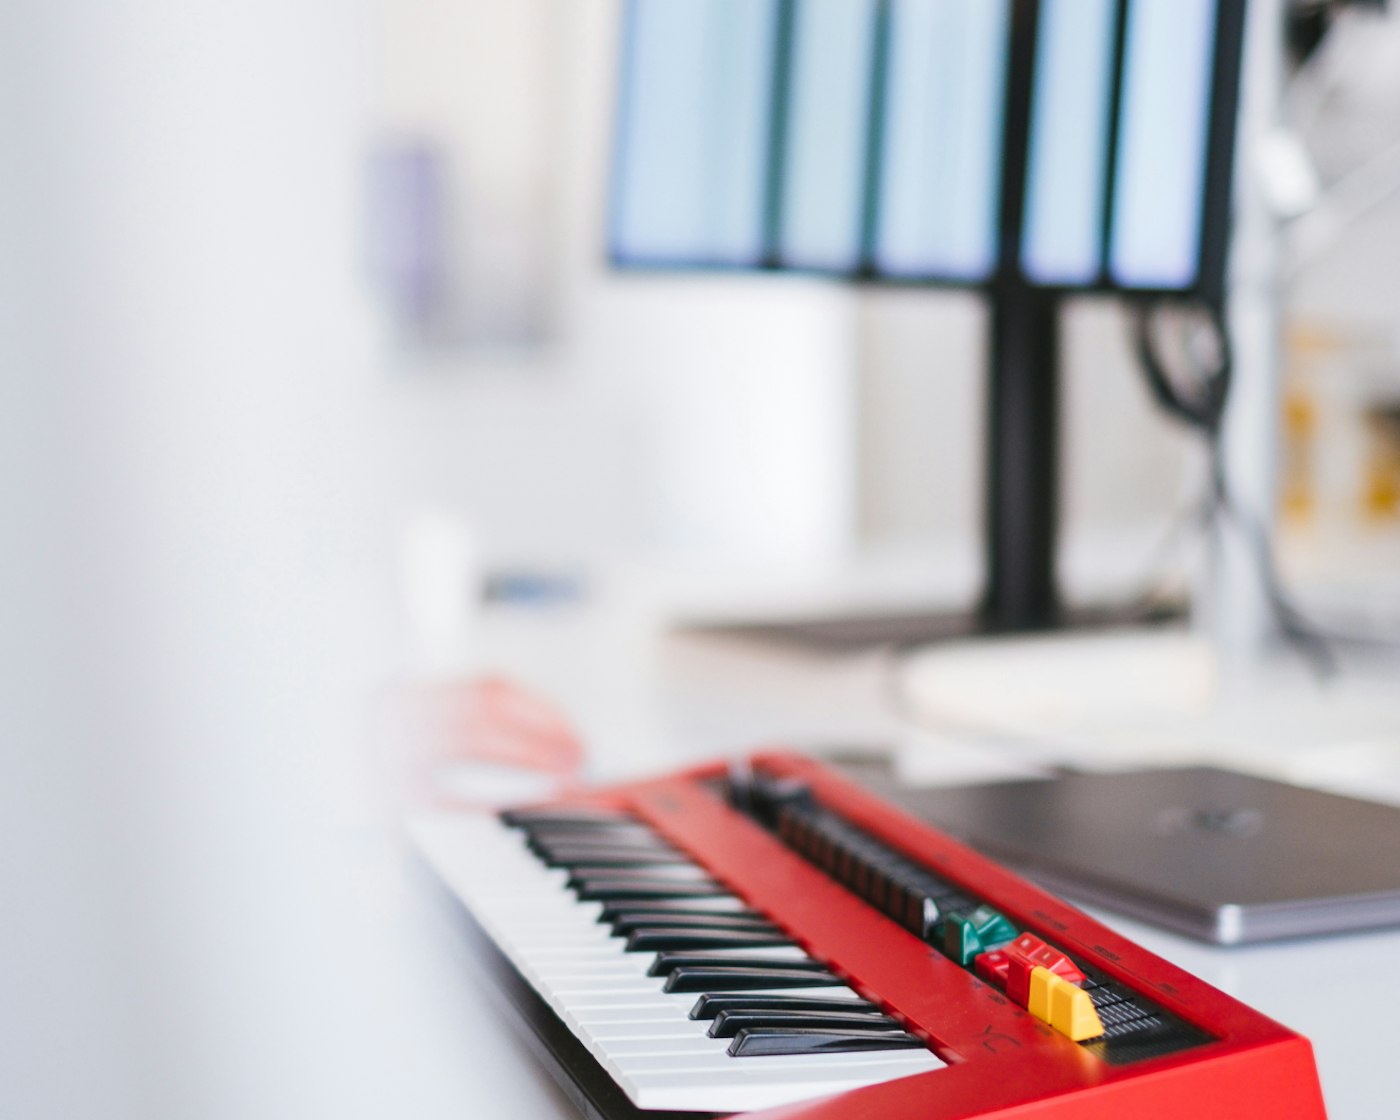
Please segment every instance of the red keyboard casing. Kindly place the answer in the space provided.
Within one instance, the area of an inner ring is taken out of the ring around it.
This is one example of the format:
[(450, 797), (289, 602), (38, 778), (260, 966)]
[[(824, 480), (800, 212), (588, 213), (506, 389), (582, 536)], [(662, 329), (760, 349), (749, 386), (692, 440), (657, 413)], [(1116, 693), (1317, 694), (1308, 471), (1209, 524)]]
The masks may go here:
[(1057, 1032), (830, 878), (755, 821), (730, 807), (713, 789), (726, 768), (717, 765), (570, 798), (568, 803), (625, 809), (649, 823), (752, 905), (766, 912), (812, 954), (927, 1038), (948, 1068), (811, 1102), (746, 1115), (765, 1120), (1022, 1120), (1318, 1120), (1326, 1115), (1309, 1041), (1160, 958), (1005, 868), (809, 759), (785, 751), (753, 755), (752, 764), (767, 773), (801, 780), (823, 806), (998, 909), (1019, 928), (1032, 930), (1077, 961), (1097, 968), (1215, 1039), (1184, 1051), (1125, 1064), (1111, 1064)]

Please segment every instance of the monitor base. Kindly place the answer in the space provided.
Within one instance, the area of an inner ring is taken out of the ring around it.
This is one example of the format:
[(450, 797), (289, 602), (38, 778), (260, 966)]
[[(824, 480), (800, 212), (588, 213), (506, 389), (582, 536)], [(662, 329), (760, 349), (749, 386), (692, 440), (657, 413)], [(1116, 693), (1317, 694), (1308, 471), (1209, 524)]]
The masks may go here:
[[(907, 648), (1009, 632), (981, 613), (971, 610), (939, 609), (852, 612), (802, 618), (756, 621), (738, 619), (683, 623), (682, 628), (690, 632), (719, 634), (817, 648), (834, 652), (881, 646)], [(1182, 622), (1188, 615), (1187, 603), (1183, 600), (1150, 606), (1092, 605), (1063, 609), (1054, 623), (1036, 629), (1040, 632), (1113, 630)]]

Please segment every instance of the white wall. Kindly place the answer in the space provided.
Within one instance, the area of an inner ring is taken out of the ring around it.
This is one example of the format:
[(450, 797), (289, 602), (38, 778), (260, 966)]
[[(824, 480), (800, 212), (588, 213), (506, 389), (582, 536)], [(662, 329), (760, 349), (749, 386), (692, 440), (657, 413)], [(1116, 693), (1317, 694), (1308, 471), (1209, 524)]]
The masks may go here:
[[(853, 539), (975, 546), (981, 529), (982, 312), (968, 296), (921, 292), (857, 293), (838, 285), (759, 278), (617, 277), (602, 266), (617, 4), (612, 0), (565, 4), (543, 0), (507, 9), (481, 0), (447, 13), (421, 0), (398, 17), (434, 44), (408, 80), (381, 72), (379, 113), (386, 121), (431, 123), (435, 111), (453, 118), (446, 131), (485, 160), (498, 159), (501, 183), (519, 181), (536, 150), (498, 114), (481, 114), (472, 91), (513, 104), (553, 96), (554, 110), (535, 106), (525, 124), (560, 143), (545, 173), (559, 217), (552, 295), (557, 301), (553, 345), (533, 352), (466, 352), (415, 365), (391, 352), (385, 362), (401, 376), (386, 408), (402, 413), (403, 440), (413, 442), (416, 476), (406, 488), (432, 494), (476, 524), (486, 544), (507, 555), (598, 555), (611, 545), (713, 562), (749, 558), (815, 559), (840, 553)], [(1070, 533), (1160, 523), (1178, 502), (1187, 455), (1182, 438), (1153, 412), (1121, 339), (1123, 329), (1113, 311), (1092, 305), (1075, 309), (1066, 333), (1065, 514)], [(500, 57), (553, 70), (497, 89)], [(455, 36), (470, 40), (455, 71), (443, 59), (440, 43)], [(501, 43), (495, 62), (475, 71), (484, 41)], [(398, 41), (384, 66), (404, 68), (412, 57)], [(528, 50), (520, 40), (525, 25), (548, 41)], [(520, 509), (549, 511), (543, 518), (521, 518)]]
[[(437, 978), (420, 973), (367, 756), (374, 699), (405, 663), (395, 583), (397, 533), (415, 508), (430, 503), (461, 511), (490, 551), (550, 560), (656, 542), (706, 557), (741, 548), (826, 549), (846, 532), (840, 395), (848, 390), (844, 299), (802, 286), (643, 285), (605, 279), (591, 224), (570, 219), (561, 253), (561, 342), (532, 356), (491, 354), (454, 370), (406, 371), (386, 359), (385, 334), (361, 273), (361, 169), (374, 116), (372, 23), (360, 6), (317, 0), (217, 4), (198, 0), (67, 0), (0, 12), (0, 371), (0, 766), (5, 921), (0, 928), (0, 1114), (110, 1117), (465, 1116), (477, 1106), (441, 1023)], [(560, 6), (579, 112), (604, 119), (610, 4)], [(559, 158), (565, 183), (596, 182), (598, 133), (579, 129)], [(597, 207), (596, 190), (561, 191), (570, 207)], [(482, 1048), (505, 1047), (490, 1024), (477, 1024)]]
[[(921, 541), (980, 547), (984, 464), (986, 316), (977, 296), (947, 292), (889, 291), (863, 296), (860, 365), (861, 529), (871, 543)], [(1150, 400), (1140, 371), (1128, 348), (1127, 324), (1120, 308), (1107, 299), (1069, 300), (1062, 329), (1061, 508), (1065, 546), (1124, 533), (1133, 537), (1160, 530), (1189, 497), (1198, 478), (1199, 449)], [(1133, 544), (1120, 567), (1122, 579), (1140, 578), (1141, 549)]]
[(339, 844), (363, 810), (355, 795), (367, 684), (386, 672), (384, 436), (369, 317), (355, 276), (356, 169), (361, 147), (363, 45), (355, 10), (342, 4), (119, 1), (5, 8), (0, 39), (6, 157), (0, 179), (0, 291), (8, 328), (0, 331), (5, 498), (0, 579), (5, 920), (0, 930), (0, 1112), (7, 1116), (203, 1116), (384, 1115), (396, 1076), (449, 1055), (393, 1052), (394, 1026), (413, 1022), (412, 997), (373, 968), (375, 937)]
[[(434, 495), (478, 524), (484, 541), (509, 556), (595, 555), (614, 546), (713, 558), (765, 552), (756, 542), (787, 511), (778, 554), (815, 557), (855, 533), (864, 542), (975, 542), (980, 530), (983, 384), (981, 312), (967, 296), (913, 291), (856, 294), (839, 286), (757, 279), (617, 278), (601, 267), (601, 251), (616, 9), (614, 0), (502, 7), (479, 0), (452, 17), (475, 25), (475, 52), (497, 23), (512, 56), (560, 61), (551, 109), (537, 108), (530, 119), (561, 144), (548, 170), (558, 221), (556, 343), (534, 353), (476, 353), (439, 362), (424, 378), (387, 359), (401, 379), (384, 397), (404, 446), (405, 491)], [(1109, 303), (1088, 300), (1073, 305), (1066, 324), (1063, 512), (1070, 541), (1127, 533), (1153, 535), (1180, 508), (1200, 479), (1199, 449), (1150, 402), (1127, 346), (1121, 314)], [(1372, 249), (1400, 238), (1390, 206), (1350, 230), (1300, 277), (1289, 302), (1312, 317), (1377, 319), (1390, 314), (1388, 256)], [(1394, 17), (1355, 30), (1372, 94), (1363, 113), (1354, 94), (1334, 105), (1313, 136), (1342, 164), (1363, 135), (1375, 146), (1397, 126), (1373, 88), (1394, 73)], [(488, 156), (502, 141), (502, 118), (487, 116), (461, 134), (477, 137)], [(517, 171), (531, 160), (517, 137), (504, 148), (503, 167)], [(517, 42), (526, 23), (551, 41), (531, 52)], [(444, 81), (440, 65), (414, 92)], [(520, 509), (548, 510), (548, 517), (521, 518)], [(475, 89), (467, 66), (460, 89)], [(529, 100), (514, 84), (508, 98)]]
[[(386, 346), (381, 360), (395, 380), (383, 393), (405, 494), (427, 496), (470, 521), (488, 553), (513, 559), (574, 560), (644, 551), (687, 565), (827, 558), (850, 544), (854, 514), (854, 433), (849, 421), (853, 378), (854, 321), (849, 293), (823, 285), (748, 279), (618, 276), (606, 266), (604, 225), (620, 4), (613, 0), (537, 0), (521, 9), (475, 0), (454, 10), (418, 2), (399, 31), (438, 43), (471, 30), (462, 65), (451, 71), (432, 48), (425, 75), (393, 73), (412, 64), (401, 43), (380, 60), (372, 120), (432, 124), (436, 111), (466, 164), (502, 163), (496, 188), (526, 179), (534, 148), (512, 132), (513, 120), (480, 108), (550, 98), (522, 124), (549, 138), (549, 157), (535, 186), (551, 205), (550, 342), (540, 347), (411, 354)], [(496, 43), (519, 63), (547, 67), (524, 94), (519, 83), (498, 90), (496, 69), (469, 64)], [(528, 51), (519, 42), (523, 22), (548, 41)], [(432, 109), (449, 96), (459, 103)]]
[(125, 945), (113, 935), (121, 905), (109, 883), (116, 867), (108, 846), (115, 818), (104, 792), (113, 770), (92, 742), (91, 704), (79, 686), (85, 677), (84, 638), (93, 623), (73, 601), (73, 587), (57, 574), (78, 568), (67, 547), (73, 539), (63, 516), (71, 493), (65, 424), (71, 403), (60, 380), (64, 319), (54, 301), (61, 273), (54, 264), (54, 229), (35, 220), (55, 182), (48, 166), (56, 148), (47, 134), (57, 120), (47, 96), (51, 45), (38, 14), (10, 4), (0, 9), (0, 138), (7, 155), (0, 163), (0, 616), (0, 907), (0, 1104), (6, 1116), (98, 1115), (108, 1102), (120, 1116), (134, 1100), (129, 1049), (123, 1045), (127, 992), (121, 978)]

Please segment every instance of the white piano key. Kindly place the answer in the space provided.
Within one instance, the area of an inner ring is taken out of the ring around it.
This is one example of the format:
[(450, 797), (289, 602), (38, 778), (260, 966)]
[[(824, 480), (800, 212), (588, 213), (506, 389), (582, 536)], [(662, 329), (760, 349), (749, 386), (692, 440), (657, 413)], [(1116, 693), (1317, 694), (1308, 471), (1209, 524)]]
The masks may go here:
[(616, 1012), (624, 1015), (651, 1008), (670, 1008), (677, 1018), (687, 1018), (695, 1000), (691, 996), (666, 993), (658, 988), (655, 992), (638, 996), (600, 993), (577, 997), (560, 1009), (560, 1016), (572, 1026), (581, 1026), (599, 1012)]
[(573, 962), (585, 963), (590, 961), (598, 963), (610, 963), (620, 959), (623, 952), (610, 946), (601, 944), (577, 949), (571, 949), (560, 946), (548, 949), (536, 949), (531, 952), (531, 959), (542, 966), (554, 964), (567, 964)]
[(648, 996), (661, 993), (663, 980), (659, 978), (642, 977), (635, 980), (623, 978), (612, 979), (608, 978), (571, 980), (563, 980), (551, 986), (557, 996), (566, 1000), (576, 996), (623, 994), (628, 993)]
[(579, 977), (612, 975), (628, 978), (645, 975), (645, 961), (640, 965), (625, 956), (596, 954), (585, 957), (565, 956), (532, 960), (533, 969), (541, 975), (556, 979)]
[(497, 924), (525, 933), (531, 931), (542, 934), (560, 930), (590, 931), (599, 936), (607, 937), (612, 931), (610, 926), (596, 921), (589, 916), (577, 914), (565, 906), (553, 906), (539, 903), (518, 908), (513, 907), (498, 917)]
[[(801, 962), (810, 959), (801, 950), (791, 946), (768, 946), (747, 950), (740, 949), (677, 951), (722, 966), (728, 962), (769, 961), (779, 964), (786, 962)], [(584, 969), (593, 964), (618, 964), (635, 973), (645, 974), (656, 959), (656, 954), (649, 952), (628, 952), (619, 939), (617, 955), (610, 956), (600, 951), (593, 955), (575, 958), (564, 955), (553, 959), (552, 963), (565, 968), (575, 964)]]
[[(800, 1069), (751, 1073), (740, 1070), (721, 1077), (707, 1071), (684, 1075), (673, 1071), (622, 1077), (620, 1083), (637, 1108), (656, 1110), (693, 1110), (699, 1108), (720, 1112), (752, 1111), (848, 1091), (865, 1086), (930, 1071), (900, 1063), (887, 1063), (882, 1065), (824, 1067), (819, 1064)], [(745, 1059), (731, 1059), (737, 1068)], [(750, 1061), (765, 1062), (776, 1060), (765, 1058)], [(928, 1069), (942, 1068), (941, 1063)]]
[(604, 927), (593, 926), (567, 927), (547, 931), (533, 928), (522, 929), (506, 925), (501, 928), (508, 930), (523, 951), (544, 950), (559, 948), (602, 948), (615, 944), (619, 952), (625, 952), (625, 941), (612, 935), (612, 931)]
[(727, 1077), (788, 1079), (806, 1077), (818, 1078), (835, 1071), (845, 1078), (855, 1074), (894, 1074), (901, 1078), (927, 1070), (941, 1070), (943, 1062), (929, 1050), (873, 1050), (866, 1053), (836, 1054), (777, 1054), (767, 1057), (731, 1058), (728, 1053), (730, 1039), (703, 1039), (709, 1046), (697, 1043), (692, 1054), (684, 1049), (669, 1053), (612, 1054), (609, 1059), (629, 1078), (645, 1079), (669, 1077), (678, 1081), (689, 1078)]
[[(629, 1002), (602, 1006), (587, 1006), (576, 1009), (578, 1018), (585, 1024), (603, 1023), (625, 1021), (630, 1018), (642, 1019), (649, 1016), (638, 1014), (638, 1004)], [(658, 1015), (668, 1019), (673, 1017), (677, 1006), (682, 1010), (687, 1021), (704, 1023), (707, 1029), (711, 1020), (689, 1020), (689, 1013), (701, 996), (694, 993), (679, 994), (663, 993), (664, 998), (671, 1002), (662, 1009), (652, 1000), (640, 1006), (643, 1011), (655, 1010)], [(845, 987), (820, 987), (800, 990), (800, 994), (825, 999), (848, 999), (854, 1003), (862, 998), (852, 989)], [(742, 992), (745, 997), (760, 997), (767, 995), (789, 997), (795, 994), (792, 989), (782, 990), (775, 989), (767, 991)]]
[[(637, 1027), (659, 1023), (675, 1023), (680, 1019), (674, 1006), (650, 1003), (641, 1005), (590, 1008), (579, 1011), (573, 1018), (584, 1028), (601, 1033), (610, 1026)], [(701, 1022), (687, 1019), (686, 1022)]]
[[(670, 1046), (619, 1054), (618, 1048), (629, 1044), (620, 1040), (603, 1043), (620, 1077), (642, 1080), (658, 1077), (669, 1077), (675, 1080), (704, 1077), (788, 1080), (793, 1075), (815, 1077), (837, 1075), (870, 1083), (942, 1068), (944, 1063), (929, 1052), (890, 1049), (883, 1051), (733, 1058), (728, 1053), (729, 1039), (707, 1039), (702, 1040), (664, 1039)], [(751, 1070), (742, 1068), (751, 1064), (761, 1067)]]
[[(548, 868), (527, 849), (519, 835), (490, 818), (458, 818), (418, 838), (425, 852), (509, 961), (582, 1042), (638, 1108), (722, 1112), (748, 1111), (820, 1096), (941, 1067), (943, 1063), (928, 1050), (732, 1058), (726, 1053), (731, 1040), (708, 1038), (711, 1021), (688, 1018), (700, 994), (663, 992), (664, 978), (645, 975), (656, 954), (631, 952), (600, 918), (603, 907), (597, 902), (580, 903), (566, 885), (567, 871)], [(732, 958), (806, 959), (795, 945), (758, 948), (684, 951), (719, 961)], [(752, 908), (735, 896), (688, 900), (685, 906), (711, 913)], [(860, 999), (850, 987), (838, 986), (802, 990), (807, 994)]]
[[(942, 1063), (928, 1051), (895, 1050), (823, 1054), (781, 1055), (733, 1058), (727, 1052), (731, 1039), (668, 1040), (654, 1049), (639, 1048), (628, 1050), (629, 1043), (619, 1041), (607, 1045), (608, 1055), (628, 1077), (645, 1077), (653, 1074), (672, 1073), (679, 1078), (702, 1075), (727, 1075), (734, 1069), (748, 1077), (776, 1076), (797, 1072), (841, 1070), (844, 1075), (855, 1071), (903, 1069), (910, 1073), (941, 1067)], [(755, 1066), (751, 1075), (743, 1070), (746, 1066)]]
[[(701, 1039), (709, 1042), (722, 1041), (708, 1038), (708, 1022), (701, 1026), (695, 1021), (681, 1019), (673, 1016), (666, 1020), (596, 1024), (587, 1029), (588, 1035), (618, 1057), (646, 1052), (670, 1053), (680, 1046), (688, 1046), (693, 1052)], [(643, 1046), (651, 1046), (651, 1050), (643, 1051)]]

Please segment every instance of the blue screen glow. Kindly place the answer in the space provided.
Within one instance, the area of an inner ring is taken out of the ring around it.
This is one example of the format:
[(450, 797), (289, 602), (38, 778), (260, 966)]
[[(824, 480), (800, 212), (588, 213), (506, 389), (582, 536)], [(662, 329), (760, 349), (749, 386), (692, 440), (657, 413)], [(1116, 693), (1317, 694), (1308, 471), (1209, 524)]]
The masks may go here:
[(797, 7), (788, 139), (785, 166), (780, 252), (783, 263), (794, 267), (848, 272), (858, 265), (872, 77), (871, 72), (875, 0), (804, 0)]
[(894, 0), (878, 228), (875, 255), (878, 270), (897, 276), (934, 276), (973, 281), (984, 279), (995, 265), (1008, 12), (1007, 0)]
[(1110, 264), (1111, 275), (1118, 284), (1132, 288), (1186, 288), (1197, 279), (1216, 8), (1215, 0), (1133, 0), (1129, 8)]
[(1087, 285), (1098, 279), (1103, 259), (1102, 233), (1113, 64), (1116, 0), (1042, 0), (1037, 48), (1021, 267), (1034, 283), (1060, 285)]
[(621, 120), (613, 248), (622, 259), (644, 262), (755, 265), (762, 254), (764, 178), (768, 145), (776, 0), (635, 0), (631, 8), (629, 68), (623, 79), (628, 93)]

